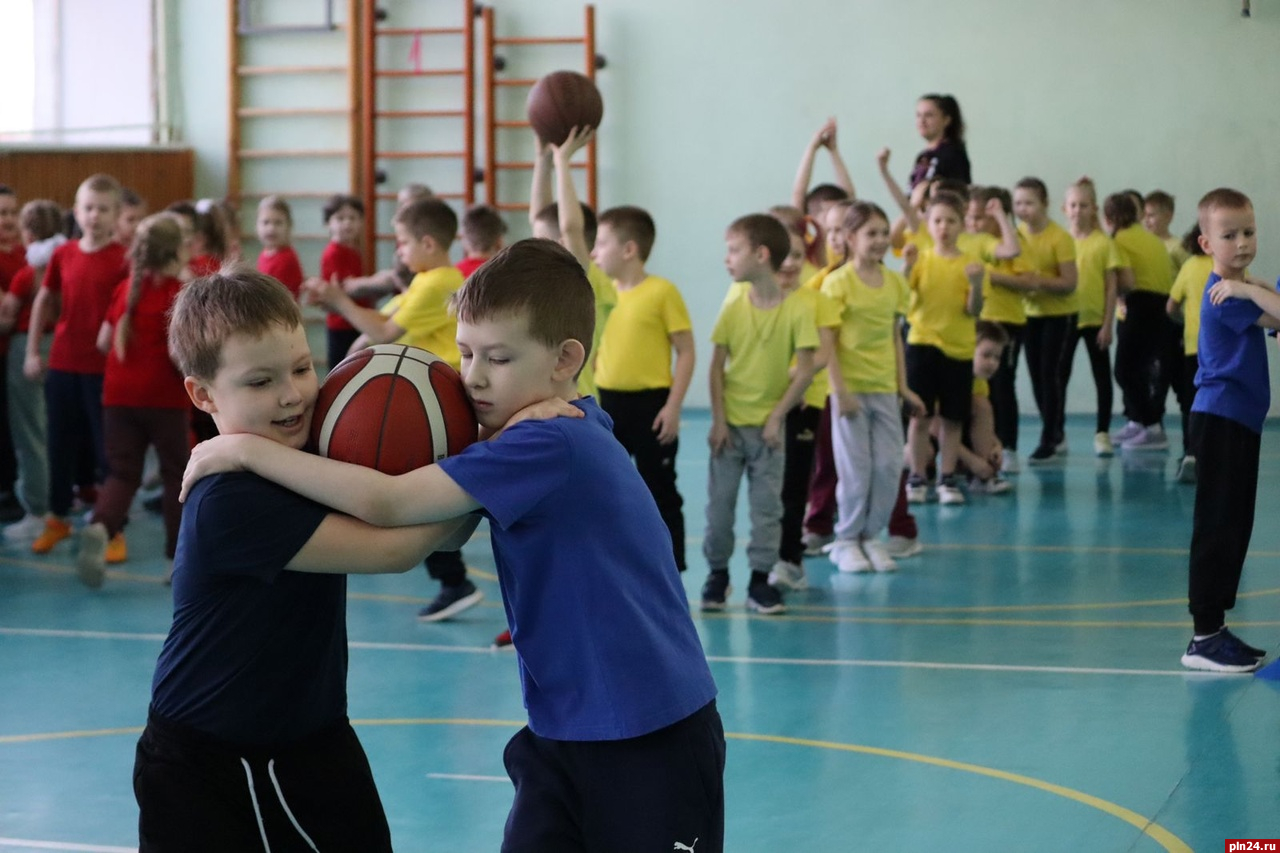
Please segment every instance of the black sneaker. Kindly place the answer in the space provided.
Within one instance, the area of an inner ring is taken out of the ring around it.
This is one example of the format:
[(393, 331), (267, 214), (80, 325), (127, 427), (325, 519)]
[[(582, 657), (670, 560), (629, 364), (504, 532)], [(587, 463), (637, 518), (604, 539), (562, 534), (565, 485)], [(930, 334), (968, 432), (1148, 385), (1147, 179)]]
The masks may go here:
[(1221, 633), (1226, 634), (1232, 637), (1246, 653), (1255, 658), (1260, 659), (1266, 657), (1267, 653), (1265, 650), (1248, 645), (1237, 636), (1230, 632), (1228, 628), (1223, 627)]
[(1246, 651), (1243, 645), (1236, 637), (1226, 630), (1222, 630), (1201, 640), (1192, 639), (1185, 654), (1181, 658), (1182, 665), (1189, 669), (1227, 673), (1245, 673), (1254, 671), (1261, 666), (1261, 661)]
[(729, 575), (727, 571), (711, 571), (708, 576), (702, 588), (701, 599), (701, 611), (706, 612), (716, 612), (725, 610), (727, 596), (731, 595), (732, 589), (729, 583)]
[(484, 594), (470, 580), (465, 580), (460, 584), (453, 586), (442, 586), (439, 594), (430, 604), (419, 611), (418, 620), (426, 622), (434, 622), (448, 619), (476, 605), (484, 598)]
[(747, 609), (765, 615), (771, 615), (784, 613), (786, 609), (781, 593), (766, 582), (756, 582), (749, 586), (746, 602)]
[(1056, 448), (1052, 445), (1040, 445), (1028, 456), (1028, 463), (1033, 465), (1044, 464), (1054, 459), (1057, 454)]

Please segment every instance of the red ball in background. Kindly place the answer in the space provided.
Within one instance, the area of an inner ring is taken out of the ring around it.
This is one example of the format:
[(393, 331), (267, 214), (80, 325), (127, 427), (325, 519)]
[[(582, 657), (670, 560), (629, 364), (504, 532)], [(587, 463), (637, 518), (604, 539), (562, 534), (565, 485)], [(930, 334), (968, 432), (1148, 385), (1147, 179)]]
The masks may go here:
[(604, 107), (602, 98), (594, 82), (581, 73), (570, 71), (558, 71), (546, 75), (539, 79), (530, 90), (526, 104), (526, 113), (530, 124), (543, 142), (560, 146), (565, 141), (573, 127), (596, 128), (601, 123)]
[(428, 465), (461, 451), (477, 439), (477, 422), (459, 374), (446, 362), (424, 349), (396, 344), (384, 344), (353, 353), (331, 371), (320, 388), (312, 420), (311, 440), (322, 456), (374, 468), (393, 476)]

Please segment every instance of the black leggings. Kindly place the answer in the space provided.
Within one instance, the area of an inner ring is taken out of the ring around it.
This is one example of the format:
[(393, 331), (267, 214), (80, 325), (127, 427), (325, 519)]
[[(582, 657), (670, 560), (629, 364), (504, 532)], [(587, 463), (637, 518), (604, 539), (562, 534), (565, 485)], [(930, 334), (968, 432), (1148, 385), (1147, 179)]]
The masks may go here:
[(1165, 401), (1170, 385), (1171, 366), (1168, 362), (1171, 351), (1171, 340), (1177, 328), (1168, 318), (1165, 310), (1166, 296), (1144, 291), (1132, 291), (1125, 296), (1126, 318), (1117, 328), (1115, 378), (1122, 391), (1126, 418), (1144, 426), (1150, 426), (1161, 422), (1165, 413)]
[(1101, 433), (1109, 432), (1113, 405), (1113, 392), (1109, 349), (1098, 346), (1097, 338), (1100, 328), (1090, 326), (1076, 329), (1068, 344), (1062, 363), (1062, 387), (1065, 394), (1072, 372), (1075, 351), (1079, 342), (1083, 341), (1088, 355), (1096, 392), (1097, 419), (1094, 432)]
[(995, 432), (1003, 447), (1011, 451), (1016, 451), (1018, 443), (1019, 409), (1016, 391), (1016, 373), (1023, 346), (1026, 328), (1024, 324), (1000, 323), (1010, 340), (1003, 353), (1000, 367), (989, 381), (990, 396), (995, 422)]
[(1026, 351), (1034, 395), (1042, 420), (1040, 447), (1055, 447), (1063, 439), (1064, 403), (1064, 385), (1062, 379), (1062, 364), (1068, 352), (1068, 344), (1072, 341), (1076, 315), (1066, 315), (1028, 318), (1026, 337)]

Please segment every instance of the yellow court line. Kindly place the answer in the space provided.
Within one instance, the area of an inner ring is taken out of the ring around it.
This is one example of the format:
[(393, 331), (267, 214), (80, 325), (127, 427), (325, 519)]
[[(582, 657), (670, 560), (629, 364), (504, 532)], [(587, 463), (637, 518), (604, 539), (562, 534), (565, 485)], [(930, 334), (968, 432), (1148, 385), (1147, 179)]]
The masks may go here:
[(1063, 797), (1101, 811), (1132, 825), (1171, 853), (1193, 853), (1192, 848), (1176, 836), (1152, 820), (1121, 806), (1083, 792), (1030, 777), (992, 768), (920, 754), (853, 744), (770, 735), (735, 733), (726, 733), (726, 739), (774, 743), (864, 754), (914, 762), (986, 776), (1030, 787)]
[[(1176, 598), (1126, 601), (1061, 604), (991, 605), (945, 607), (851, 607), (808, 605), (788, 606), (791, 610), (799, 612), (863, 613), (907, 614), (916, 613), (988, 613), (1025, 612), (1102, 610), (1172, 606), (1185, 607), (1188, 599), (1184, 596)], [(1280, 595), (1280, 587), (1238, 594), (1237, 599), (1266, 597)]]
[[(1032, 788), (1065, 798), (1100, 811), (1134, 826), (1170, 853), (1194, 853), (1187, 844), (1157, 823), (1122, 806), (1080, 791), (1027, 776), (978, 765), (916, 753), (837, 742), (764, 734), (725, 732), (726, 739), (822, 749), (894, 759), (976, 774)], [(385, 718), (351, 720), (352, 726), (367, 726), (452, 725), (501, 728), (517, 728), (525, 725), (524, 721), (472, 718)], [(142, 727), (0, 736), (1, 744), (141, 733)]]

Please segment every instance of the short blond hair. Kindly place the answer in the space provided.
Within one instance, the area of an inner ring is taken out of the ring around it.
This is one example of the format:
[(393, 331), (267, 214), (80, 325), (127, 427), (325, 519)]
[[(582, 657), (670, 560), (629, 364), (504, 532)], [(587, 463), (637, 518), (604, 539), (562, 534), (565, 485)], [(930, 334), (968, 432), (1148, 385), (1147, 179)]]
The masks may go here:
[(1230, 188), (1217, 188), (1204, 195), (1198, 205), (1198, 222), (1202, 232), (1207, 229), (1209, 216), (1213, 211), (1222, 209), (1229, 210), (1244, 210), (1253, 208), (1252, 203), (1248, 196), (1241, 192)]

